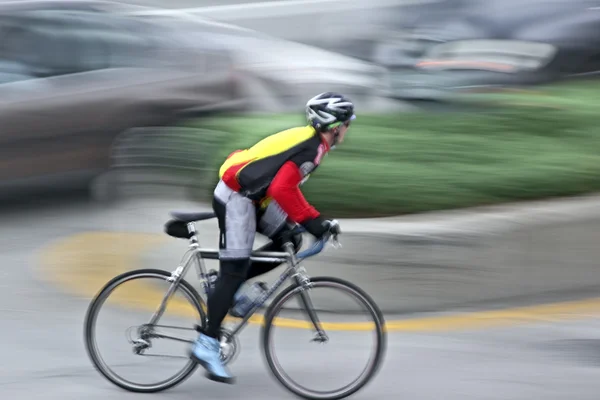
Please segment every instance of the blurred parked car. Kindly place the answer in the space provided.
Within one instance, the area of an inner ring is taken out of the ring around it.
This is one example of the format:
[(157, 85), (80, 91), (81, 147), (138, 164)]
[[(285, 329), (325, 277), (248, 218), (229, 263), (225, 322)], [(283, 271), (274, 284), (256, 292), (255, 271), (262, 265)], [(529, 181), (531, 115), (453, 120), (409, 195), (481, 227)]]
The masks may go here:
[(110, 147), (117, 135), (132, 127), (173, 125), (191, 111), (210, 112), (239, 110), (241, 106), (230, 51), (214, 46), (206, 46), (200, 41), (192, 46), (182, 45), (171, 30), (145, 20), (129, 17), (123, 13), (133, 10), (115, 3), (96, 1), (21, 1), (0, 4), (0, 197), (20, 194), (23, 189), (70, 187), (84, 187), (109, 166)]
[[(212, 47), (229, 51), (233, 61), (233, 68), (238, 84), (238, 92), (243, 99), (247, 111), (260, 112), (294, 112), (301, 118), (306, 100), (317, 93), (332, 90), (340, 91), (352, 97), (361, 111), (382, 106), (370, 102), (378, 96), (385, 69), (373, 64), (312, 47), (280, 39), (236, 26), (218, 22), (180, 11), (158, 10), (143, 10), (129, 13), (130, 17), (169, 31), (169, 37), (176, 39), (180, 46), (192, 48), (201, 42), (204, 47)], [(198, 131), (190, 133), (188, 129), (176, 128), (169, 129), (148, 128), (127, 131), (115, 142), (112, 169), (96, 182), (95, 199), (113, 200), (122, 196), (173, 195), (175, 188), (184, 189), (184, 193), (197, 193), (207, 181), (204, 171), (206, 155), (213, 151), (214, 145), (209, 138), (218, 132), (202, 133), (201, 150), (190, 142), (190, 137), (198, 136)], [(164, 146), (165, 142), (172, 143), (167, 150)]]
[(600, 0), (440, 0), (436, 2), (401, 7), (387, 17), (388, 30), (373, 49), (371, 60), (389, 69), (390, 96), (403, 99), (414, 98), (450, 98), (456, 90), (480, 87), (532, 85), (596, 74), (600, 71)]
[(50, 1), (0, 2), (0, 186), (2, 194), (9, 194), (11, 188), (47, 187), (65, 184), (85, 187), (110, 168), (110, 155), (117, 136), (134, 128), (172, 126), (191, 116), (223, 111), (302, 111), (306, 99), (321, 91), (337, 90), (348, 94), (364, 107), (381, 91), (385, 69), (370, 63), (312, 47), (278, 39), (252, 31), (176, 11), (150, 9), (105, 1)]

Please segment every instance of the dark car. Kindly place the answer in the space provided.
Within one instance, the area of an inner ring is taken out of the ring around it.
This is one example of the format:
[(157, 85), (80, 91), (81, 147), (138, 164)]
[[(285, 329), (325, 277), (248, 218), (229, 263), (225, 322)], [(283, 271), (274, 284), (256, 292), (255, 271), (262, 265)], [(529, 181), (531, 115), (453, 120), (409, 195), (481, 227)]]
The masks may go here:
[(597, 74), (600, 70), (600, 0), (485, 0), (444, 0), (400, 8), (388, 17), (387, 30), (375, 47), (372, 58), (375, 62), (388, 68), (390, 96), (398, 98), (437, 98), (452, 97), (455, 90), (477, 87), (532, 85)]
[(197, 43), (193, 46), (181, 44), (172, 28), (127, 16), (127, 7), (109, 2), (65, 1), (21, 1), (0, 4), (0, 143), (0, 197), (20, 193), (21, 189), (84, 186), (108, 168), (111, 145), (120, 133), (135, 127), (172, 125), (193, 113), (239, 110), (243, 105), (238, 101), (237, 82), (230, 54), (227, 50)]

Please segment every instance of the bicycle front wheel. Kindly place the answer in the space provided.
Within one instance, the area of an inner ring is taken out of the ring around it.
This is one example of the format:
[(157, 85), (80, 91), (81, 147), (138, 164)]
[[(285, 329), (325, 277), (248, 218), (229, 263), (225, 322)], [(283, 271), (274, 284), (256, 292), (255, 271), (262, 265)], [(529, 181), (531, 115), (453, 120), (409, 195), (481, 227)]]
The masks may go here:
[[(100, 373), (112, 383), (129, 391), (146, 393), (163, 391), (183, 382), (196, 370), (197, 364), (189, 358), (185, 347), (189, 347), (197, 334), (195, 325), (205, 328), (206, 319), (204, 303), (194, 288), (186, 281), (182, 279), (165, 305), (162, 315), (154, 324), (150, 324), (152, 314), (158, 310), (165, 295), (173, 283), (168, 280), (171, 274), (165, 271), (153, 269), (142, 269), (127, 272), (115, 277), (104, 286), (94, 298), (89, 306), (85, 320), (85, 346), (92, 363)], [(103, 329), (107, 336), (107, 350), (101, 354), (99, 340)], [(106, 359), (111, 358), (117, 359), (112, 368)], [(157, 359), (163, 362), (158, 366)], [(122, 323), (122, 329), (116, 326)]]
[[(266, 360), (270, 369), (280, 383), (291, 392), (300, 397), (313, 400), (335, 400), (347, 397), (362, 389), (374, 376), (382, 364), (387, 344), (387, 337), (383, 314), (371, 297), (358, 287), (346, 281), (331, 277), (311, 278), (310, 290), (295, 283), (284, 290), (275, 298), (267, 311), (262, 331), (262, 343)], [(276, 338), (276, 328), (286, 329), (282, 336), (286, 343), (281, 345)], [(325, 351), (336, 345), (340, 346), (332, 355), (324, 355)], [(346, 322), (348, 318), (363, 317), (363, 322)], [(341, 375), (345, 382), (336, 384), (333, 375)], [(292, 356), (287, 367), (281, 360), (282, 356)], [(352, 309), (342, 299), (360, 307), (360, 310)], [(361, 362), (360, 352), (368, 349), (368, 354)], [(319, 320), (321, 332), (316, 331), (314, 320)], [(289, 313), (291, 317), (280, 317), (282, 313)], [(301, 375), (300, 379), (291, 378), (293, 374)], [(309, 346), (306, 350), (300, 348), (303, 344)], [(298, 303), (292, 301), (295, 297)]]

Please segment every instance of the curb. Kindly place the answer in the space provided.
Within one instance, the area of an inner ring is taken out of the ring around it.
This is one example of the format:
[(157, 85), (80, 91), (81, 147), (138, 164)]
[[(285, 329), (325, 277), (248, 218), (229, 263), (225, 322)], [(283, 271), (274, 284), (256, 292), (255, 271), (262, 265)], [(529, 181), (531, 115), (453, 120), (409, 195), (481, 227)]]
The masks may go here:
[(368, 219), (339, 219), (343, 233), (373, 236), (380, 236), (404, 238), (408, 240), (423, 240), (427, 241), (436, 240), (456, 240), (475, 239), (484, 236), (493, 236), (521, 229), (562, 223), (584, 221), (594, 217), (600, 217), (600, 194), (562, 198), (551, 200), (531, 201), (453, 210), (428, 212), (403, 216)]
[[(588, 221), (596, 215), (600, 216), (600, 195), (589, 195), (572, 198), (484, 207), (454, 211), (434, 212), (397, 217), (373, 219), (340, 219), (344, 233), (354, 236), (386, 237), (393, 240), (408, 240), (426, 242), (439, 239), (446, 241), (477, 238), (481, 239), (485, 235), (495, 235), (512, 230), (517, 230), (528, 227), (579, 221)], [(91, 251), (100, 252), (92, 256), (87, 254), (84, 259), (90, 263), (90, 270), (80, 276), (76, 291), (84, 288), (97, 290), (98, 282), (104, 282), (111, 277), (103, 274), (112, 273), (106, 266), (115, 267), (115, 272), (131, 268), (139, 254), (135, 247), (149, 245), (153, 249), (168, 238), (161, 233), (137, 232), (132, 245), (112, 236), (119, 235), (129, 236), (129, 232), (115, 232), (110, 229), (76, 235), (80, 241), (87, 237), (87, 242), (93, 241), (94, 245), (89, 247)], [(57, 269), (50, 279), (66, 285), (72, 284), (74, 279), (74, 267), (69, 267), (67, 261), (74, 262), (75, 257), (74, 251), (81, 251), (85, 249), (84, 243), (76, 242), (70, 247), (56, 250), (50, 266)], [(143, 218), (147, 214), (163, 213), (165, 209), (165, 201), (152, 201), (133, 202), (120, 211), (129, 211), (130, 206), (135, 206), (133, 214)], [(562, 292), (560, 297), (581, 298), (572, 291), (581, 289), (572, 285), (564, 290), (559, 288), (540, 293), (536, 292), (527, 302), (535, 303), (534, 297), (538, 295), (554, 298), (557, 293), (551, 292)], [(516, 299), (522, 295), (508, 295), (503, 288), (499, 298), (495, 293), (489, 302), (514, 303), (521, 303)], [(185, 201), (177, 201), (173, 208), (180, 209), (207, 210), (206, 205)], [(475, 303), (460, 300), (442, 307), (447, 310), (475, 307)], [(421, 308), (402, 312), (434, 311), (431, 305), (425, 305), (425, 309)], [(592, 285), (588, 280), (573, 280), (579, 285)], [(595, 293), (597, 288), (588, 287), (586, 296)], [(477, 248), (477, 240), (465, 240)], [(114, 253), (107, 250), (116, 245), (118, 251)], [(125, 257), (117, 258), (119, 252), (126, 252)], [(386, 314), (396, 314), (395, 310), (387, 309)], [(594, 280), (595, 275), (592, 268), (590, 277)], [(76, 267), (82, 267), (81, 262), (75, 262)], [(594, 247), (594, 237), (589, 243)], [(65, 260), (64, 254), (71, 254)], [(448, 278), (442, 272), (442, 279)], [(207, 236), (213, 233), (204, 231)], [(481, 305), (481, 300), (477, 300), (477, 304)], [(434, 217), (438, 222), (431, 222)], [(329, 259), (336, 259), (335, 254)], [(106, 246), (101, 244), (104, 239)]]
[[(581, 222), (600, 216), (600, 192), (586, 195), (531, 201), (526, 201), (486, 206), (425, 212), (392, 217), (372, 218), (338, 218), (342, 229), (342, 238), (344, 234), (355, 236), (379, 237), (415, 243), (429, 243), (436, 242), (448, 244), (454, 243), (461, 244), (486, 237), (498, 236), (513, 231), (562, 223)], [(165, 222), (169, 217), (168, 212), (172, 210), (185, 211), (212, 211), (211, 206), (200, 202), (178, 199), (165, 213)], [(141, 203), (150, 204), (159, 209), (164, 207), (166, 200), (162, 199), (157, 202), (141, 200)], [(141, 199), (135, 199), (134, 202), (139, 205)], [(127, 200), (120, 204), (128, 204)]]
[[(89, 232), (70, 239), (57, 241), (47, 248), (39, 255), (42, 262), (42, 276), (47, 280), (57, 285), (67, 292), (88, 298), (97, 293), (98, 289), (115, 276), (117, 272), (125, 270), (130, 263), (135, 261), (135, 254), (144, 249), (159, 244), (162, 240), (158, 235), (148, 234), (139, 235), (133, 239), (124, 233), (118, 234), (123, 239), (128, 239), (128, 243), (117, 240), (105, 232)], [(453, 311), (420, 312), (401, 317), (397, 313), (393, 318), (388, 312), (385, 319), (387, 332), (403, 331), (432, 332), (442, 332), (505, 327), (534, 323), (543, 323), (567, 320), (578, 320), (597, 316), (600, 304), (600, 298), (595, 297), (578, 300), (546, 303), (506, 308)], [(150, 286), (141, 285), (122, 292), (114, 298), (117, 303), (129, 310), (152, 312), (156, 311), (157, 300), (162, 298), (165, 292)], [(370, 322), (344, 322), (323, 320), (323, 325), (327, 330), (348, 331), (358, 331), (373, 330)], [(311, 324), (305, 319), (279, 318), (275, 325), (282, 328), (301, 329), (311, 329)], [(175, 315), (182, 317), (196, 316), (195, 310), (189, 307), (188, 303), (174, 298), (169, 306)], [(88, 248), (97, 257), (87, 257), (86, 250), (79, 254), (92, 263), (88, 266), (83, 265), (77, 257), (64, 258), (65, 252), (80, 251), (91, 243)], [(115, 243), (124, 251), (120, 256), (105, 251), (106, 245)], [(265, 318), (260, 314), (256, 314), (249, 319), (253, 325), (261, 325)], [(227, 318), (228, 322), (237, 319)]]

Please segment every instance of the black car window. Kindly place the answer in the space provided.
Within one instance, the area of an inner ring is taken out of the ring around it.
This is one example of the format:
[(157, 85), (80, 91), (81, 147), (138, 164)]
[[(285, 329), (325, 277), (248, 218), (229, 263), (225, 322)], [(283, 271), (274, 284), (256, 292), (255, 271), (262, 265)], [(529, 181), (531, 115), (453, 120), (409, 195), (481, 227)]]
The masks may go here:
[[(0, 17), (0, 33), (2, 37), (0, 48), (0, 61), (9, 60), (26, 66), (35, 77), (49, 77), (112, 68), (143, 67), (151, 64), (156, 49), (152, 36), (146, 37), (132, 25), (130, 20), (105, 13), (93, 12), (71, 12), (63, 10), (42, 10), (24, 12), (17, 15)], [(12, 28), (12, 34), (2, 34), (4, 32), (11, 32)]]

